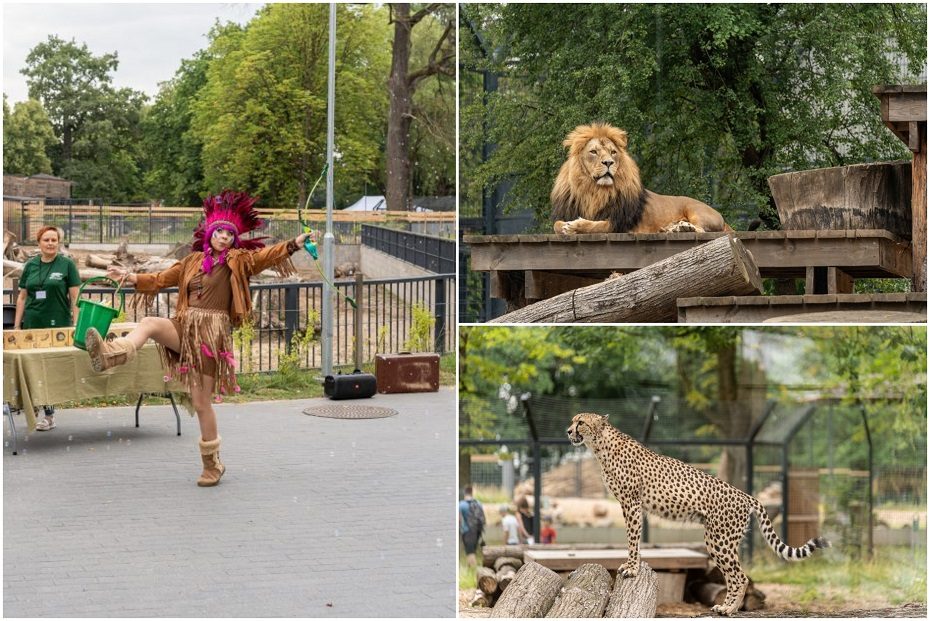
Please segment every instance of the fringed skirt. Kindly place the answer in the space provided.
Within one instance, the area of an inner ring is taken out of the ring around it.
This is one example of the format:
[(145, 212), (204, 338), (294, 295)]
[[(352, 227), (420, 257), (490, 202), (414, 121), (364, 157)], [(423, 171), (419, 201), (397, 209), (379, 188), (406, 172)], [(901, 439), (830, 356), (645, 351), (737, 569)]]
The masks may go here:
[(234, 347), (232, 338), (230, 317), (227, 311), (192, 307), (188, 307), (171, 320), (178, 332), (181, 351), (177, 352), (159, 345), (158, 348), (163, 366), (169, 378), (177, 380), (189, 388), (192, 386), (203, 387), (202, 376), (215, 378), (214, 392), (217, 396), (216, 400), (221, 401), (221, 395), (239, 391), (235, 370)]

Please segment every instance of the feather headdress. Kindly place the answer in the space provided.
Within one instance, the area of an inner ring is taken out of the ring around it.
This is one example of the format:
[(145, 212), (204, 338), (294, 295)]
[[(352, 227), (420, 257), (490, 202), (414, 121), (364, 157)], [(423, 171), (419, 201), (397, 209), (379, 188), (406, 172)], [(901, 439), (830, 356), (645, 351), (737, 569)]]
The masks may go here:
[(251, 197), (248, 193), (225, 190), (218, 194), (206, 197), (203, 202), (204, 219), (200, 221), (194, 231), (194, 240), (192, 244), (192, 251), (204, 251), (204, 272), (209, 274), (214, 264), (225, 262), (226, 251), (214, 258), (214, 251), (210, 244), (210, 239), (214, 232), (220, 228), (230, 231), (233, 236), (233, 247), (251, 250), (263, 248), (266, 237), (244, 239), (244, 235), (263, 226), (265, 222), (259, 218), (254, 206), (258, 199)]

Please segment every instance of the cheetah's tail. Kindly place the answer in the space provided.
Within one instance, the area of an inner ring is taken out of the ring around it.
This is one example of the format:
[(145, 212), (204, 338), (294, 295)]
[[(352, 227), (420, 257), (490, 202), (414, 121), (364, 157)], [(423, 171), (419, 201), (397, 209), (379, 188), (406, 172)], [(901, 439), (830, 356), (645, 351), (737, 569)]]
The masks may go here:
[(805, 545), (796, 548), (788, 545), (781, 540), (776, 533), (763, 506), (753, 497), (754, 504), (753, 511), (756, 515), (763, 537), (775, 553), (785, 560), (794, 561), (799, 561), (811, 556), (815, 549), (831, 547), (831, 543), (822, 537), (811, 538)]

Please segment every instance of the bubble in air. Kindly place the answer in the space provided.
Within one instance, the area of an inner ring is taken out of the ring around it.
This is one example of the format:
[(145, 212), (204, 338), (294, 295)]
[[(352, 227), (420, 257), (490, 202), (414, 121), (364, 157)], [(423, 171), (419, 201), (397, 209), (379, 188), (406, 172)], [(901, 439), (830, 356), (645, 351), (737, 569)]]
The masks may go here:
[(436, 544), (439, 548), (443, 547), (443, 539), (441, 538), (436, 538)]

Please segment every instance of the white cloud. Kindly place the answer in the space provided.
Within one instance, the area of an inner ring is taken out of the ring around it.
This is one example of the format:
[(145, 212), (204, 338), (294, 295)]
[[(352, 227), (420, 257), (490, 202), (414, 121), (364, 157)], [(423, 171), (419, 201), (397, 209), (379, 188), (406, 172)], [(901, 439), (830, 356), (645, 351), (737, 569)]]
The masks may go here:
[(30, 49), (53, 34), (60, 38), (86, 44), (95, 55), (114, 52), (118, 53), (119, 67), (112, 77), (115, 87), (128, 87), (145, 92), (151, 97), (157, 92), (158, 83), (172, 78), (182, 59), (188, 58), (207, 45), (207, 34), (217, 19), (245, 24), (263, 4), (203, 3), (58, 3), (31, 3), (3, 3), (3, 91), (12, 103), (28, 98), (25, 77), (20, 73)]

